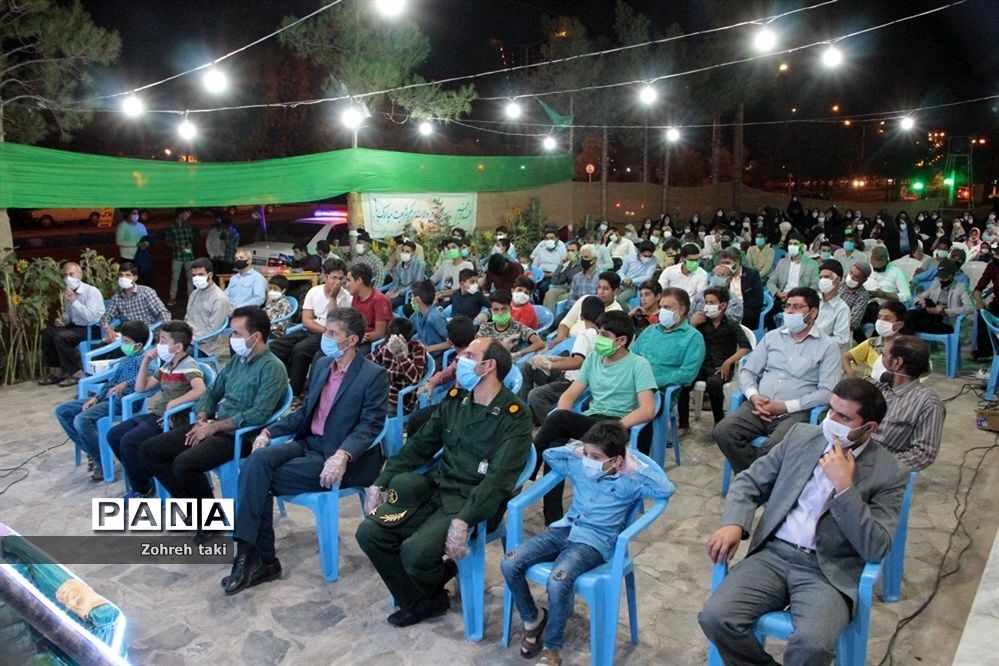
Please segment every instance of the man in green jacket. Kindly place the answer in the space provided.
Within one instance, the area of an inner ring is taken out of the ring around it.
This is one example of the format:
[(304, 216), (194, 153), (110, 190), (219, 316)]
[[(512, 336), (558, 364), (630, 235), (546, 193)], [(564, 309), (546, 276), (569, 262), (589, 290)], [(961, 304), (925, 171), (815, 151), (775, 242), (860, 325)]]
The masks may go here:
[[(486, 521), (491, 528), (498, 525), (517, 480), (526, 463), (531, 441), (531, 418), (528, 407), (501, 383), (511, 369), (511, 354), (496, 339), (484, 338), (474, 340), (457, 360), (457, 387), (451, 390), (429, 420), (387, 464), (373, 486), (366, 489), (365, 512), (368, 516), (357, 529), (357, 540), (401, 608), (387, 619), (397, 627), (408, 626), (446, 612), (450, 605), (443, 585), (457, 572), (455, 561), (466, 555), (469, 535), (479, 522)], [(395, 477), (432, 463), (439, 450), (443, 454), (426, 476), (431, 488), (427, 500), (398, 511), (374, 511), (380, 504), (397, 505), (396, 492), (384, 493)]]

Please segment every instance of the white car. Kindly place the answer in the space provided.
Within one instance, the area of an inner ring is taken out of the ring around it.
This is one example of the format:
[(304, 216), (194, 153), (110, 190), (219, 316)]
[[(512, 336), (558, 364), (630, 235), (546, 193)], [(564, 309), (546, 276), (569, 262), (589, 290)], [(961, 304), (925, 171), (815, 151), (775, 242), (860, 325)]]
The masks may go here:
[(246, 250), (252, 254), (254, 266), (277, 266), (291, 263), (293, 256), (293, 245), (300, 243), (306, 244), (311, 252), (315, 253), (316, 244), (322, 240), (329, 241), (334, 247), (347, 238), (347, 210), (316, 210), (312, 216), (288, 221), (268, 222), (267, 227), (267, 240), (240, 246), (239, 250)]

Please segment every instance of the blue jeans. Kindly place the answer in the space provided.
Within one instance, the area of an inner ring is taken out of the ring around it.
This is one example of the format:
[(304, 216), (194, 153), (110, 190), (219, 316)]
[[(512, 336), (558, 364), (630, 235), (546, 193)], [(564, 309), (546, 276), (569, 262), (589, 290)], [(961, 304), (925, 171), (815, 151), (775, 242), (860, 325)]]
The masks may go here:
[(147, 494), (151, 488), (152, 478), (143, 466), (139, 457), (139, 446), (146, 440), (163, 433), (162, 427), (158, 422), (156, 416), (151, 414), (142, 414), (121, 422), (109, 430), (107, 437), (109, 446), (122, 465), (124, 472), (132, 487), (132, 491), (141, 494)]
[(101, 401), (86, 410), (81, 409), (86, 400), (70, 400), (59, 405), (55, 408), (55, 417), (71, 440), (77, 445), (94, 461), (99, 463), (101, 459), (98, 440), (97, 425), (98, 420), (108, 415), (109, 411), (109, 404), (107, 400)]
[(573, 609), (574, 599), (574, 582), (582, 574), (602, 564), (605, 560), (601, 553), (590, 545), (568, 541), (569, 527), (552, 528), (531, 538), (511, 551), (501, 563), (501, 570), (522, 620), (526, 623), (535, 621), (538, 616), (538, 611), (526, 579), (526, 571), (535, 564), (555, 560), (546, 585), (549, 605), (549, 618), (542, 637), (543, 647), (559, 651), (563, 648), (565, 624)]

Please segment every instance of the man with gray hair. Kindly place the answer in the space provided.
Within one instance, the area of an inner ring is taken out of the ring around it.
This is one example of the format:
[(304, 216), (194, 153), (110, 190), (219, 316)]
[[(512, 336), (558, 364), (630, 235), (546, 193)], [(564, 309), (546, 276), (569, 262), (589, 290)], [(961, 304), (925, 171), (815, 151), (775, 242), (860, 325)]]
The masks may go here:
[(104, 298), (97, 288), (83, 282), (82, 268), (77, 263), (67, 262), (61, 267), (65, 288), (63, 294), (63, 313), (55, 319), (53, 325), (46, 328), (42, 334), (42, 344), (43, 366), (57, 369), (38, 382), (42, 385), (58, 384), (62, 386), (72, 386), (83, 375), (80, 356), (77, 347), (80, 342), (86, 339), (88, 327), (98, 325), (105, 311)]
[(846, 303), (850, 310), (850, 329), (854, 335), (854, 340), (861, 343), (865, 338), (860, 328), (867, 306), (871, 299), (870, 294), (864, 286), (872, 273), (870, 264), (865, 261), (857, 261), (846, 271), (843, 282), (840, 286), (840, 298)]

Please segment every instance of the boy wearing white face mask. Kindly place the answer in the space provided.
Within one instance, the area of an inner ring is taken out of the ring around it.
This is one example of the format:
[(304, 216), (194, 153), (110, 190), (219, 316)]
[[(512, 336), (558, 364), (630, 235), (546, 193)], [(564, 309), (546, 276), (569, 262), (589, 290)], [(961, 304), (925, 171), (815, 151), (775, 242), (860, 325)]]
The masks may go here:
[[(602, 421), (589, 428), (580, 441), (572, 440), (567, 445), (544, 451), (544, 460), (553, 470), (571, 479), (573, 484), (573, 501), (566, 515), (548, 529), (514, 548), (501, 563), (501, 569), (524, 625), (519, 655), (530, 660), (541, 654), (541, 663), (559, 664), (565, 624), (573, 609), (573, 585), (579, 576), (610, 559), (617, 537), (624, 528), (628, 513), (633, 503), (640, 498), (667, 498), (673, 493), (673, 487), (662, 470), (639, 463), (628, 455), (628, 432), (617, 421)], [(563, 574), (547, 582), (548, 609), (538, 609), (528, 586), (525, 573), (533, 564), (555, 560), (553, 570)]]
[(267, 299), (263, 307), (272, 323), (271, 332), (272, 337), (277, 338), (283, 335), (288, 322), (273, 323), (277, 320), (288, 315), (292, 312), (292, 305), (286, 295), (289, 284), (288, 279), (281, 275), (273, 275), (268, 283)]
[(907, 311), (904, 305), (896, 301), (888, 301), (880, 307), (875, 325), (876, 335), (866, 340), (843, 354), (842, 359), (842, 368), (845, 377), (853, 378), (859, 376), (863, 378), (871, 377), (875, 364), (880, 357), (887, 342), (901, 331), (904, 326)]
[(818, 288), (821, 298), (819, 312), (816, 322), (816, 327), (826, 335), (832, 338), (841, 349), (848, 349), (851, 342), (850, 315), (850, 308), (839, 296), (840, 283), (843, 275), (842, 265), (837, 261), (829, 259), (823, 262), (820, 266)]
[(123, 321), (140, 321), (149, 326), (159, 321), (171, 320), (171, 314), (152, 288), (138, 285), (138, 271), (133, 263), (125, 262), (119, 266), (118, 284), (119, 289), (112, 297), (109, 304), (100, 321), (104, 334), (103, 338), (106, 343), (114, 342), (116, 337), (110, 322), (116, 319)]
[[(188, 354), (193, 338), (193, 329), (183, 321), (172, 320), (164, 323), (158, 332), (158, 345), (143, 355), (135, 383), (135, 390), (139, 392), (162, 389), (146, 400), (147, 412), (123, 421), (108, 431), (107, 439), (111, 449), (120, 462), (133, 489), (123, 497), (151, 497), (155, 490), (151, 478), (141, 464), (138, 454), (139, 446), (145, 441), (163, 432), (163, 420), (165, 411), (183, 403), (199, 400), (205, 391), (204, 375), (197, 362)], [(172, 416), (172, 425), (178, 426), (187, 421), (186, 413)], [(160, 367), (150, 372), (151, 366), (158, 362)]]
[(512, 295), (511, 312), (513, 319), (537, 332), (539, 325), (537, 314), (531, 301), (535, 288), (535, 284), (533, 280), (525, 275), (519, 277), (515, 280)]
[[(225, 293), (214, 281), (213, 262), (207, 258), (198, 258), (191, 263), (191, 279), (195, 288), (188, 298), (185, 320), (193, 330), (194, 339), (213, 331), (220, 329), (226, 321), (231, 311), (231, 306)], [(228, 341), (224, 335), (220, 334), (198, 344), (200, 351), (208, 355), (218, 355), (228, 352)]]

